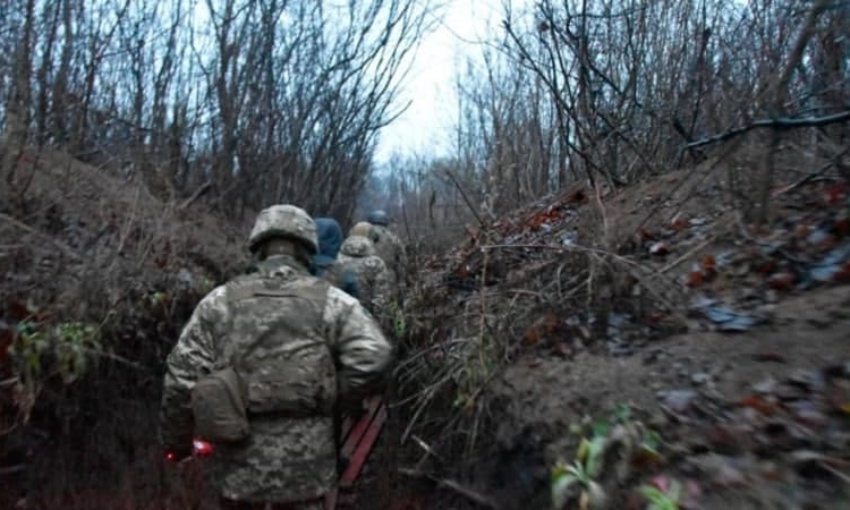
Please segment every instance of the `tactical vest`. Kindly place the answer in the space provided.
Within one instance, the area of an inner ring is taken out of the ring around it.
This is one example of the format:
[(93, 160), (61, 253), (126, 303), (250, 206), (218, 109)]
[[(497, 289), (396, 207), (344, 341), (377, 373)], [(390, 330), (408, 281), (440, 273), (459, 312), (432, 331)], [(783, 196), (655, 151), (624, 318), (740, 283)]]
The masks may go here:
[(227, 298), (230, 315), (229, 334), (223, 347), (224, 358), (241, 378), (245, 388), (245, 402), (248, 414), (279, 414), (287, 416), (331, 416), (337, 399), (336, 370), (332, 350), (326, 339), (324, 316), (329, 284), (321, 280), (301, 276), (287, 277), (255, 274), (235, 280), (227, 285)]

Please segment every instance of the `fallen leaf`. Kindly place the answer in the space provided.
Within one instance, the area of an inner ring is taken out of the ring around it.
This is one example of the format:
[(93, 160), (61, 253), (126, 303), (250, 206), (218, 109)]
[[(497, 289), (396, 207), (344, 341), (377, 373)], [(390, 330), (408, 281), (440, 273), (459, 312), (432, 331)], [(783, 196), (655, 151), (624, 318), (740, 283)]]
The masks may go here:
[(831, 183), (826, 186), (824, 192), (824, 198), (829, 205), (835, 205), (841, 203), (847, 198), (848, 186), (846, 182), (837, 182), (835, 183)]
[(778, 268), (778, 262), (774, 259), (766, 259), (759, 262), (755, 265), (755, 271), (760, 274), (769, 275), (775, 272)]
[(656, 240), (658, 236), (654, 233), (642, 227), (638, 232), (639, 238), (643, 241), (652, 241)]
[(794, 233), (795, 237), (801, 240), (807, 239), (811, 232), (811, 226), (807, 224), (801, 223), (797, 223), (794, 229)]
[(656, 242), (650, 246), (649, 250), (649, 254), (661, 256), (665, 255), (669, 253), (669, 249), (667, 244), (663, 242)]
[(844, 269), (850, 262), (850, 242), (845, 244), (832, 250), (810, 270), (810, 275), (814, 280), (824, 282), (832, 281), (840, 271), (843, 279), (843, 273)]
[(754, 409), (760, 413), (767, 416), (772, 416), (776, 414), (778, 410), (777, 404), (768, 401), (760, 396), (756, 395), (753, 395), (748, 397), (743, 398), (737, 402), (737, 405), (741, 407), (746, 407)]
[(787, 291), (793, 289), (797, 281), (796, 275), (789, 271), (784, 271), (770, 275), (768, 279), (768, 284), (772, 289), (780, 291)]
[(703, 296), (693, 306), (693, 308), (700, 311), (710, 320), (717, 325), (718, 330), (722, 331), (737, 332), (748, 330), (764, 320), (750, 314), (736, 311), (718, 303), (717, 300)]
[(553, 347), (554, 353), (560, 357), (564, 358), (568, 358), (572, 354), (572, 350), (567, 342), (556, 342)]
[(701, 263), (702, 268), (706, 271), (710, 273), (714, 272), (716, 268), (716, 263), (715, 259), (713, 255), (707, 255), (702, 258)]
[(703, 273), (699, 270), (692, 270), (688, 275), (686, 285), (691, 288), (695, 288), (700, 286), (704, 283), (705, 279)]
[(850, 281), (850, 261), (848, 261), (838, 270), (833, 274), (832, 281), (837, 283)]
[(688, 222), (684, 218), (681, 212), (678, 212), (670, 222), (669, 226), (673, 231), (678, 232), (682, 230), (688, 226)]
[(838, 218), (833, 226), (833, 233), (841, 238), (847, 237), (850, 233), (850, 218), (846, 217)]
[(760, 362), (765, 362), (786, 363), (786, 358), (782, 355), (778, 353), (756, 353), (751, 356), (753, 360)]

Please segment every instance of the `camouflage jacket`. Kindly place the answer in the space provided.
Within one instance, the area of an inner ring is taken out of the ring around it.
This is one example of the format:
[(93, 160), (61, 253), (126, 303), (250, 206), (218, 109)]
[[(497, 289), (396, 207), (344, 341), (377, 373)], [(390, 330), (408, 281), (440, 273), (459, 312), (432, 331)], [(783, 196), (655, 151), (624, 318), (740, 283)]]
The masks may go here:
[[(325, 282), (309, 275), (306, 267), (285, 256), (275, 256), (261, 263), (257, 273), (242, 276), (214, 290), (200, 302), (168, 357), (161, 408), (161, 435), (165, 446), (184, 449), (191, 445), (194, 429), (190, 391), (200, 377), (231, 364), (237, 371), (250, 376), (251, 367), (259, 362), (268, 365), (268, 358), (280, 359), (283, 366), (314, 364), (314, 360), (301, 360), (302, 353), (318, 342), (327, 344), (334, 366), (328, 374), (298, 373), (302, 388), (314, 383), (338, 389), (338, 398), (356, 400), (379, 388), (392, 360), (392, 349), (375, 322), (357, 300)], [(212, 462), (214, 476), (222, 497), (238, 500), (282, 502), (309, 499), (325, 494), (335, 486), (337, 473), (337, 433), (332, 415), (318, 412), (314, 415), (248, 414), (252, 433), (246, 442), (234, 445), (218, 444)], [(284, 331), (283, 340), (270, 341), (267, 331)], [(258, 284), (268, 286), (270, 293), (245, 292), (245, 288), (257, 288)], [(330, 383), (321, 377), (337, 379)]]
[(383, 260), (375, 254), (374, 246), (368, 238), (360, 236), (350, 236), (342, 245), (338, 261), (346, 271), (352, 271), (357, 276), (357, 286), (361, 303), (383, 323), (384, 319), (389, 316), (389, 304), (392, 297), (392, 277)]
[(400, 239), (390, 230), (386, 227), (379, 225), (372, 225), (369, 237), (374, 245), (376, 254), (383, 260), (392, 274), (396, 286), (402, 286), (405, 280), (404, 273), (406, 269), (406, 255), (404, 247)]

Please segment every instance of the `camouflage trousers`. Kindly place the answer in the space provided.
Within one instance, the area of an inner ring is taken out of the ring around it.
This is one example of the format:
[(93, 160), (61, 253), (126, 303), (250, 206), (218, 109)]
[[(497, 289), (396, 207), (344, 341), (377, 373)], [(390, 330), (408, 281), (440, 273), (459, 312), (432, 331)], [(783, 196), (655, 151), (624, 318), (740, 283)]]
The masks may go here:
[(253, 502), (237, 501), (224, 498), (220, 498), (219, 506), (221, 510), (325, 510), (325, 498), (319, 498), (314, 500), (303, 502), (289, 502), (285, 503), (279, 502)]

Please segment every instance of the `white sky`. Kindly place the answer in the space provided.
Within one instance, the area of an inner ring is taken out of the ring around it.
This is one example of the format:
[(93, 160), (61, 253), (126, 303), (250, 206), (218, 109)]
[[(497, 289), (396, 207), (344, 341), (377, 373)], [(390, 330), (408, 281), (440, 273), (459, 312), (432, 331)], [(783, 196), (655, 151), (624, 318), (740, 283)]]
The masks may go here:
[(413, 101), (407, 111), (393, 123), (382, 130), (375, 160), (379, 164), (386, 162), (393, 153), (416, 153), (427, 156), (434, 156), (448, 153), (451, 141), (451, 129), (457, 117), (457, 103), (454, 87), (454, 72), (467, 56), (479, 56), (481, 47), (473, 42), (486, 39), (488, 34), (500, 30), (499, 25), (502, 15), (502, 0), (444, 0), (445, 5), (443, 22), (424, 38), (414, 57), (413, 65), (405, 80), (398, 105)]

